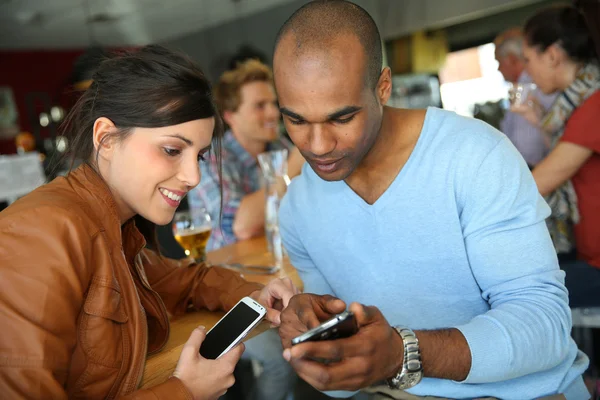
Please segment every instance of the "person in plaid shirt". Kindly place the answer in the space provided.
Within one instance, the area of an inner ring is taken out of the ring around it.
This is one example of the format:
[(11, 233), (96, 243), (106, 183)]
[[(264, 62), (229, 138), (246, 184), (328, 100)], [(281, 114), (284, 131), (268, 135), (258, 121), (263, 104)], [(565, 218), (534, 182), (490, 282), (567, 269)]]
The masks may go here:
[(264, 218), (265, 194), (262, 182), (262, 174), (257, 159), (258, 154), (269, 150), (288, 149), (290, 153), (288, 164), (288, 173), (291, 178), (299, 174), (304, 160), (298, 151), (286, 138), (281, 136), (278, 131), (280, 115), (272, 82), (272, 74), (270, 68), (256, 60), (248, 60), (234, 69), (223, 74), (215, 88), (215, 100), (229, 129), (225, 132), (222, 144), (222, 188), (223, 204), (222, 215), (220, 219), (221, 199), (216, 157), (213, 153), (208, 161), (200, 163), (202, 182), (188, 194), (189, 208), (206, 207), (213, 222), (213, 231), (206, 249), (214, 250), (237, 241), (264, 234)]
[[(215, 100), (228, 128), (222, 141), (222, 193), (219, 183), (216, 155), (212, 153), (208, 161), (200, 163), (201, 183), (187, 195), (190, 207), (206, 207), (212, 219), (213, 228), (207, 249), (213, 250), (235, 242), (264, 234), (265, 191), (262, 185), (262, 173), (256, 157), (262, 152), (284, 148), (289, 150), (288, 175), (292, 178), (300, 173), (304, 160), (297, 149), (278, 132), (280, 115), (274, 90), (270, 68), (256, 60), (250, 60), (223, 74), (214, 90)], [(294, 371), (282, 356), (283, 349), (276, 329), (271, 329), (246, 342), (246, 350), (242, 358), (258, 360), (263, 370), (246, 399), (283, 400), (293, 389), (297, 378)], [(221, 192), (223, 197), (222, 219), (220, 218)]]

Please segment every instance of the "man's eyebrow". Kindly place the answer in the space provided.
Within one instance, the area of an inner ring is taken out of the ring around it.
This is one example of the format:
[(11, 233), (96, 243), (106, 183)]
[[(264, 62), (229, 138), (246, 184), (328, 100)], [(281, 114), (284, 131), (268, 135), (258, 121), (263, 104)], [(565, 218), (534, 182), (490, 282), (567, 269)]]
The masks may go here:
[(361, 110), (362, 108), (363, 107), (355, 106), (347, 106), (343, 108), (328, 115), (328, 120), (334, 120), (349, 114), (354, 113)]
[(177, 138), (185, 142), (188, 146), (192, 146), (193, 144), (193, 142), (187, 138), (179, 134), (171, 134), (167, 135), (164, 135), (170, 137)]
[[(349, 114), (354, 113), (361, 110), (363, 107), (355, 106), (346, 106), (341, 109), (336, 111), (332, 113), (327, 116), (327, 120), (334, 120)], [(295, 119), (304, 121), (305, 119), (304, 117), (284, 107), (281, 107), (280, 110), (281, 113)]]
[(283, 114), (295, 119), (300, 120), (306, 120), (302, 116), (284, 107), (280, 107), (280, 112)]

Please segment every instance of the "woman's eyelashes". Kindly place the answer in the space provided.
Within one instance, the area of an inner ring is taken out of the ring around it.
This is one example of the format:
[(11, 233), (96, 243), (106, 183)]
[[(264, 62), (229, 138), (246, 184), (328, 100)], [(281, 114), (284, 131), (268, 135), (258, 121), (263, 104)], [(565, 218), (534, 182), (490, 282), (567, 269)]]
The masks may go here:
[(165, 147), (163, 150), (167, 155), (171, 157), (175, 157), (181, 154), (181, 150), (172, 148)]
[[(163, 150), (166, 155), (170, 157), (176, 157), (181, 155), (182, 154), (182, 150), (174, 148), (164, 147)], [(209, 150), (204, 150), (197, 155), (197, 160), (203, 162), (207, 161), (206, 160), (206, 154), (207, 154)]]

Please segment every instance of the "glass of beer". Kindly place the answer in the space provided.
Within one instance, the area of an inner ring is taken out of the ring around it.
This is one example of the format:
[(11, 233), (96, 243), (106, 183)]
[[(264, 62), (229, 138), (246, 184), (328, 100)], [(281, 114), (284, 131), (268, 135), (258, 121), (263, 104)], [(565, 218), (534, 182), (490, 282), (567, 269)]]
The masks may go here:
[(173, 233), (176, 240), (184, 250), (186, 255), (193, 258), (199, 262), (205, 261), (206, 257), (206, 246), (211, 234), (212, 227), (210, 215), (205, 208), (195, 208), (189, 211), (181, 212), (176, 212), (172, 225)]

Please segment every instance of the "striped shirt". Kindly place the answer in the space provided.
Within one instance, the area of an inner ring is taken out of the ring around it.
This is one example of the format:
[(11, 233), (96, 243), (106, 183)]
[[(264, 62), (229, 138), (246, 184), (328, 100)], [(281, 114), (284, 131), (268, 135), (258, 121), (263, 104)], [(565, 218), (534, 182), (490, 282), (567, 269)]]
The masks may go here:
[[(529, 166), (532, 167), (539, 163), (548, 153), (549, 149), (544, 139), (544, 133), (521, 116), (510, 111), (506, 111), (506, 114), (500, 124), (500, 130), (506, 135), (521, 154)], [(557, 94), (545, 95), (538, 88), (534, 93), (546, 111), (549, 109), (556, 98)], [(524, 70), (517, 81), (520, 83), (531, 83), (532, 81), (529, 75)]]
[[(205, 207), (209, 213), (213, 224), (213, 230), (207, 246), (207, 250), (214, 250), (237, 241), (233, 231), (233, 224), (236, 213), (244, 196), (254, 193), (262, 187), (263, 182), (261, 169), (256, 159), (244, 149), (236, 139), (231, 131), (226, 131), (222, 143), (222, 161), (223, 205), (221, 225), (219, 227), (219, 213), (221, 202), (217, 164), (215, 155), (211, 153), (210, 158), (205, 162), (200, 162), (201, 180), (199, 185), (188, 194), (188, 201), (191, 209), (197, 207)], [(265, 151), (283, 149), (290, 150), (293, 146), (290, 141), (282, 137), (275, 141), (270, 143)]]

